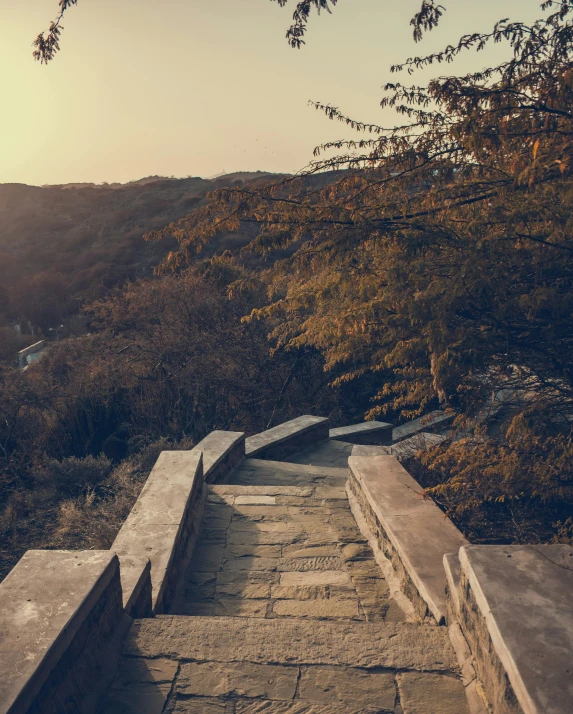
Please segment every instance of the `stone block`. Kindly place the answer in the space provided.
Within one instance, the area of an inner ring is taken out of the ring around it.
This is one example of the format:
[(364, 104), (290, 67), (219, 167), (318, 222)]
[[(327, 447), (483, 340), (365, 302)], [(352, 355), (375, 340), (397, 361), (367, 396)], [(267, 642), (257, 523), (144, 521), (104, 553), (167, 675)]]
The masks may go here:
[(152, 606), (151, 565), (150, 558), (125, 555), (119, 556), (121, 581), (124, 611), (132, 618), (151, 617), (153, 613)]
[(230, 473), (245, 460), (245, 433), (216, 430), (209, 434), (195, 446), (191, 453), (202, 453), (204, 477), (207, 483), (218, 483), (225, 480)]
[(175, 587), (180, 575), (184, 570), (191, 546), (198, 532), (202, 498), (207, 495), (203, 488), (202, 452), (180, 451), (164, 451), (160, 455), (137, 501), (112, 545), (111, 550), (122, 556), (147, 558), (151, 561), (152, 605), (154, 612), (163, 612), (168, 608), (174, 596)]
[(328, 428), (329, 420), (325, 418), (306, 415), (287, 422), (261, 433), (247, 438), (245, 444), (246, 454), (248, 458), (256, 457), (260, 459), (282, 459), (312, 444), (328, 438), (329, 432)]
[(445, 628), (398, 624), (280, 618), (270, 619), (223, 617), (206, 617), (163, 616), (156, 618), (134, 621), (124, 648), (126, 656), (150, 658), (170, 657), (185, 661), (247, 662), (267, 664), (350, 666), (368, 669), (379, 668), (428, 672), (451, 672), (458, 666)]
[(333, 440), (337, 440), (353, 444), (360, 444), (383, 445), (392, 443), (392, 434), (393, 428), (392, 424), (375, 421), (370, 421), (348, 426), (330, 429), (329, 434), (329, 438)]
[(0, 585), (0, 672), (0, 713), (5, 714), (25, 714), (33, 709), (39, 712), (64, 706), (62, 699), (72, 705), (80, 699), (94, 702), (115, 664), (111, 651), (116, 631), (121, 628), (122, 604), (118, 557), (108, 551), (28, 551)]
[(459, 622), (474, 657), (478, 673), (490, 702), (496, 712), (527, 714), (566, 714), (573, 710), (573, 548), (566, 545), (481, 546), (465, 546), (458, 551), (461, 570), (459, 589)]
[(302, 601), (288, 600), (278, 600), (274, 602), (272, 613), (275, 615), (284, 617), (309, 618), (357, 618), (359, 615), (358, 604), (358, 600), (344, 599), (337, 600), (331, 599), (311, 599)]
[(328, 667), (302, 667), (299, 688), (299, 695), (301, 700), (322, 704), (345, 704), (353, 708), (360, 708), (393, 712), (396, 699), (396, 687), (393, 674), (389, 673), (370, 672), (352, 668)]
[(286, 700), (293, 699), (297, 686), (298, 668), (266, 664), (203, 662), (182, 664), (177, 683), (177, 694), (212, 697), (232, 696)]
[(464, 689), (461, 681), (456, 677), (432, 673), (422, 673), (406, 672), (397, 675), (398, 688), (400, 696), (400, 701), (404, 714), (470, 714)]
[(333, 571), (320, 571), (298, 572), (282, 572), (280, 575), (280, 585), (313, 585), (337, 585), (350, 584), (350, 579), (347, 572), (339, 570)]
[(431, 500), (423, 498), (422, 489), (393, 456), (352, 456), (349, 460), (350, 473), (349, 488), (371, 532), (378, 535), (380, 549), (390, 559), (407, 595), (411, 597), (421, 617), (425, 615), (426, 609), (435, 619), (438, 624), (445, 622), (447, 605), (445, 592), (446, 582), (442, 557), (468, 543), (461, 533)]
[(235, 505), (276, 505), (277, 501), (275, 496), (267, 495), (240, 495), (235, 497)]

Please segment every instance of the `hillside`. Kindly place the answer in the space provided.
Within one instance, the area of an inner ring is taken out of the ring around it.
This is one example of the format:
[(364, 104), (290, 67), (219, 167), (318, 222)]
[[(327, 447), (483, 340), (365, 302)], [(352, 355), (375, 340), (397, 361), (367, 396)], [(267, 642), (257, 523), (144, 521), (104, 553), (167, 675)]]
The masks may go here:
[[(126, 184), (70, 184), (38, 187), (19, 184), (0, 184), (0, 325), (4, 346), (0, 359), (13, 356), (14, 349), (7, 349), (6, 341), (13, 339), (6, 328), (16, 322), (24, 322), (24, 333), (29, 331), (27, 323), (44, 333), (77, 313), (81, 304), (104, 296), (114, 287), (130, 279), (151, 276), (154, 267), (178, 244), (172, 239), (151, 243), (143, 240), (143, 235), (177, 220), (202, 203), (209, 191), (222, 186), (234, 185), (267, 175), (262, 172), (252, 173), (241, 172), (210, 180), (194, 177), (179, 179), (148, 177)], [(235, 234), (230, 240), (233, 246), (246, 242), (244, 237)], [(20, 348), (26, 340), (23, 336), (15, 347)], [(223, 244), (219, 240), (212, 250)]]

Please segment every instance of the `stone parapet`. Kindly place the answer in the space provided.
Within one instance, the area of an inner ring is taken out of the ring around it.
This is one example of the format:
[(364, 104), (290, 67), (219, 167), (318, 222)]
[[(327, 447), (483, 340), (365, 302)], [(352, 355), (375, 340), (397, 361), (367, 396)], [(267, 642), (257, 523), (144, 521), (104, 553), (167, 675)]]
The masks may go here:
[(245, 460), (245, 433), (216, 430), (210, 433), (193, 448), (192, 453), (203, 452), (203, 469), (205, 481), (209, 483), (222, 483), (230, 473)]
[(176, 584), (189, 556), (199, 528), (202, 505), (205, 493), (201, 452), (181, 451), (163, 451), (159, 457), (137, 501), (113, 543), (111, 550), (122, 556), (148, 558), (151, 562), (152, 605), (154, 614), (164, 612), (172, 601)]
[(456, 614), (462, 631), (472, 653), (478, 675), (495, 714), (568, 714), (573, 711), (573, 548), (565, 545), (507, 546), (485, 545), (481, 546), (465, 546), (460, 549), (458, 564), (450, 555), (447, 560), (450, 611)]
[(114, 676), (120, 644), (118, 637), (125, 631), (118, 557), (108, 551), (28, 551), (0, 585), (0, 714), (53, 714), (71, 711), (81, 714), (92, 714), (102, 692)]
[(392, 444), (393, 424), (375, 421), (369, 421), (348, 426), (334, 428), (329, 430), (329, 438), (355, 444), (378, 445)]
[(439, 625), (445, 623), (447, 606), (445, 593), (446, 581), (443, 565), (443, 557), (446, 553), (457, 550), (468, 542), (461, 533), (433, 502), (423, 497), (422, 489), (393, 456), (353, 456), (349, 458), (350, 475), (348, 483), (349, 497), (354, 500), (362, 515), (369, 530), (375, 536), (379, 548), (391, 562), (405, 593), (412, 602), (419, 616), (423, 618), (430, 614)]
[(329, 438), (329, 422), (327, 418), (305, 415), (287, 422), (263, 432), (247, 438), (245, 443), (246, 457), (251, 458), (281, 460), (315, 443)]
[(454, 419), (455, 415), (453, 412), (446, 412), (437, 410), (394, 428), (393, 433), (393, 441), (397, 442), (423, 432), (434, 432), (444, 428)]

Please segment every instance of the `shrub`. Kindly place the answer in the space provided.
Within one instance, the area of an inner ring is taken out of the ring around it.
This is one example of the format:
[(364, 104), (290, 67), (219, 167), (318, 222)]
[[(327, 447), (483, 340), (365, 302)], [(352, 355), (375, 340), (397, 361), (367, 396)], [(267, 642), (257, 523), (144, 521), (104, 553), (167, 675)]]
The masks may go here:
[(106, 479), (110, 474), (112, 467), (111, 461), (101, 454), (99, 457), (88, 456), (84, 458), (68, 457), (60, 461), (53, 459), (46, 463), (44, 476), (45, 480), (54, 486), (59, 493), (69, 496), (74, 496), (82, 493)]

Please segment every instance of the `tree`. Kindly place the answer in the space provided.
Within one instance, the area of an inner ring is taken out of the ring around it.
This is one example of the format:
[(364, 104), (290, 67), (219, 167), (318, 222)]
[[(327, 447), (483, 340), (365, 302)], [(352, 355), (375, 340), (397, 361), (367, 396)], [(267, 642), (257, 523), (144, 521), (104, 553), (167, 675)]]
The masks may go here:
[[(63, 28), (62, 22), (65, 12), (72, 6), (77, 4), (78, 0), (60, 0), (58, 16), (51, 23), (48, 30), (39, 34), (33, 44), (34, 48), (33, 55), (36, 60), (46, 64), (53, 59), (55, 55), (60, 49), (60, 39)], [(287, 31), (286, 36), (287, 40), (292, 47), (300, 49), (305, 42), (304, 38), (311, 12), (314, 7), (319, 14), (321, 10), (331, 12), (330, 7), (336, 5), (339, 0), (298, 0), (293, 15), (293, 23)], [(431, 29), (437, 25), (444, 9), (441, 5), (436, 5), (434, 0), (423, 0), (420, 10), (413, 18), (411, 22), (413, 26), (415, 39), (420, 39), (424, 30)], [(270, 0), (277, 3), (282, 7), (286, 6), (289, 0)]]

